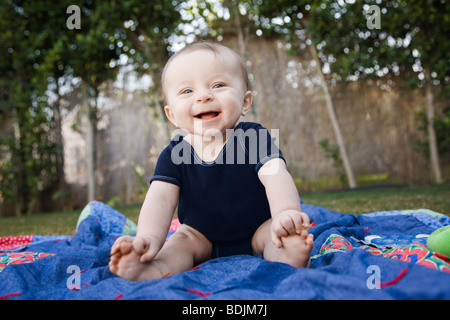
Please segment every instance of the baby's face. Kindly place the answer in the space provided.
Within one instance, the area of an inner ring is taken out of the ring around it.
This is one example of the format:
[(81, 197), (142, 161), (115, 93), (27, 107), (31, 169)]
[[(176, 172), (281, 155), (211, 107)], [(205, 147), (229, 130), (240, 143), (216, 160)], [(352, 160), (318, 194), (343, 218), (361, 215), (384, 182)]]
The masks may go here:
[(246, 86), (242, 78), (239, 66), (234, 57), (227, 53), (217, 54), (207, 50), (197, 50), (181, 54), (172, 61), (165, 72), (164, 83), (167, 106), (165, 108), (166, 115), (174, 125), (192, 134), (206, 136), (216, 136), (218, 132), (225, 134), (227, 129), (233, 128), (241, 116), (245, 116), (251, 104), (252, 97), (251, 92), (246, 90)]

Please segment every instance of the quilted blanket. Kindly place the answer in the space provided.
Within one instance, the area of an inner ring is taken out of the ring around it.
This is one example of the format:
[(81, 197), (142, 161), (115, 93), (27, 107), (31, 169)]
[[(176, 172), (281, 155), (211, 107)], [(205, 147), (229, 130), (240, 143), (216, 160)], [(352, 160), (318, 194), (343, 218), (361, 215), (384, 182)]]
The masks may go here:
[[(428, 250), (425, 239), (435, 230), (450, 223), (450, 217), (426, 209), (376, 212), (360, 215), (338, 213), (321, 207), (303, 204), (301, 209), (310, 215), (313, 226), (310, 231), (316, 237), (309, 268), (297, 269), (285, 264), (265, 261), (261, 256), (242, 255), (210, 260), (184, 273), (150, 281), (133, 282), (122, 279), (110, 273), (107, 266), (111, 246), (120, 234), (134, 234), (137, 226), (123, 215), (107, 205), (95, 201), (86, 206), (80, 216), (75, 235), (0, 237), (0, 300), (11, 299), (194, 299), (203, 300), (246, 299), (450, 299), (450, 258)], [(178, 222), (174, 219), (168, 237), (177, 228)]]

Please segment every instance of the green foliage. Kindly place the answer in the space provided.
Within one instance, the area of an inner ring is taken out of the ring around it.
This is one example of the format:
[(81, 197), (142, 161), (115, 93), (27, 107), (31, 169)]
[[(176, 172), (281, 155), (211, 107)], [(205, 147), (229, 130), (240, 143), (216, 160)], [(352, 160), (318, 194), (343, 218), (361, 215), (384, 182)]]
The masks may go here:
[[(48, 90), (59, 96), (60, 80), (82, 79), (70, 82), (72, 86), (86, 84), (90, 109), (90, 116), (95, 122), (96, 116), (95, 100), (105, 81), (115, 79), (118, 69), (123, 63), (133, 65), (137, 71), (156, 75), (154, 83), (158, 82), (160, 70), (168, 55), (169, 37), (174, 34), (181, 18), (177, 8), (178, 4), (176, 0), (170, 2), (129, 0), (125, 1), (110, 0), (98, 1), (85, 0), (74, 3), (68, 0), (57, 1), (45, 0), (9, 0), (0, 2), (0, 119), (2, 126), (0, 141), (0, 200), (18, 204), (15, 212), (31, 212), (38, 199), (63, 173), (56, 171), (57, 145), (54, 138), (54, 131), (59, 130), (55, 121), (53, 109), (48, 100)], [(81, 8), (81, 29), (67, 29), (66, 22), (68, 16), (65, 9), (74, 4)]]
[(120, 205), (121, 200), (119, 196), (115, 196), (111, 198), (106, 201), (106, 204), (109, 206), (114, 207), (118, 205), (119, 203)]
[(148, 190), (148, 182), (144, 177), (144, 170), (139, 166), (135, 165), (134, 167), (133, 165), (133, 170), (138, 180), (140, 186), (139, 195), (144, 198)]
[(55, 144), (49, 133), (52, 119), (51, 111), (47, 103), (47, 98), (35, 81), (36, 71), (42, 59), (41, 51), (45, 51), (46, 45), (39, 30), (34, 30), (35, 20), (27, 16), (28, 12), (22, 7), (12, 2), (1, 2), (0, 7), (0, 55), (0, 114), (3, 125), (0, 141), (0, 193), (7, 202), (17, 202), (16, 213), (25, 212), (30, 212), (40, 193), (52, 184), (56, 177), (55, 166)]
[[(310, 39), (316, 47), (323, 64), (328, 66), (333, 79), (340, 79), (344, 80), (375, 76), (384, 76), (390, 74), (403, 75), (410, 86), (416, 87), (423, 84), (423, 71), (428, 68), (432, 73), (433, 81), (448, 86), (450, 81), (450, 43), (447, 38), (450, 31), (450, 2), (443, 0), (438, 1), (428, 0), (394, 0), (386, 1), (370, 0), (354, 1), (332, 0), (313, 1), (295, 0), (279, 0), (269, 1), (244, 0), (230, 2), (245, 10), (248, 18), (242, 21), (252, 24), (248, 36), (254, 36), (254, 29), (258, 30), (259, 35), (266, 37), (277, 35), (283, 37), (292, 44), (291, 51), (302, 56), (305, 46), (299, 46), (299, 42), (309, 43)], [(381, 9), (380, 29), (367, 27), (367, 20), (372, 14), (367, 10), (372, 4)]]
[(327, 158), (331, 159), (333, 162), (333, 167), (336, 168), (339, 174), (339, 179), (342, 185), (344, 186), (348, 186), (348, 182), (347, 177), (345, 173), (343, 162), (340, 156), (339, 149), (337, 146), (333, 146), (330, 144), (328, 139), (324, 139), (319, 142), (320, 147), (321, 146), (325, 153)]

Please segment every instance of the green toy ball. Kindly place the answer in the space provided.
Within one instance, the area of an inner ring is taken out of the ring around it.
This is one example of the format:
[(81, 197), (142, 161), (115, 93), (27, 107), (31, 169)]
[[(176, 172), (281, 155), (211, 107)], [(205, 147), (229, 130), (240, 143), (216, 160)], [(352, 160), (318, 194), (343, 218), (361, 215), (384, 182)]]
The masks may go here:
[(430, 250), (443, 255), (450, 257), (450, 225), (447, 225), (447, 226), (440, 228), (436, 230), (428, 237), (427, 241), (427, 245)]

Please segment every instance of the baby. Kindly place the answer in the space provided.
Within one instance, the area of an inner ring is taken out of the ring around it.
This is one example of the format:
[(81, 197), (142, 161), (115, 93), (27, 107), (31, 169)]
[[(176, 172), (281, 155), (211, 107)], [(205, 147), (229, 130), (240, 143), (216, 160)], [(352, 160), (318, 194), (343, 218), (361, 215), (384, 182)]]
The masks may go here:
[[(292, 178), (287, 170), (283, 156), (266, 129), (259, 124), (239, 121), (249, 112), (252, 101), (252, 94), (248, 89), (248, 77), (244, 62), (239, 55), (229, 48), (216, 43), (201, 42), (189, 45), (171, 57), (163, 70), (162, 79), (166, 117), (185, 134), (175, 136), (160, 155), (145, 199), (141, 209), (136, 237), (124, 236), (117, 239), (111, 250), (110, 271), (125, 279), (137, 281), (155, 279), (184, 272), (209, 259), (238, 254), (261, 254), (265, 260), (286, 263), (295, 267), (308, 267), (314, 237), (306, 231), (310, 228), (309, 217), (301, 211), (299, 196)], [(166, 243), (166, 238), (176, 206), (181, 225)]]

